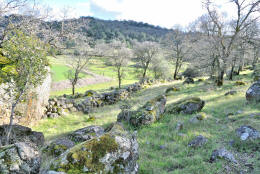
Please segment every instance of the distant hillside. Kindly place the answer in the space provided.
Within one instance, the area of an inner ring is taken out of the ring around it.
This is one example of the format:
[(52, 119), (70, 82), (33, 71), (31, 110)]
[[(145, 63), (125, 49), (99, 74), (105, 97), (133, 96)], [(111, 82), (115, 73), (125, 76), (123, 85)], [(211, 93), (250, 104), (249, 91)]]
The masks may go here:
[[(66, 24), (70, 23), (75, 27), (74, 31), (69, 31), (71, 32), (79, 34), (85, 37), (90, 37), (95, 41), (100, 40), (104, 40), (108, 42), (114, 39), (118, 39), (124, 41), (131, 42), (132, 40), (143, 41), (158, 41), (166, 34), (171, 30), (157, 26), (155, 26), (145, 23), (141, 22), (129, 21), (107, 20), (103, 20), (91, 17), (81, 17), (77, 19), (68, 20), (64, 21), (64, 27), (66, 31)], [(61, 32), (62, 22), (60, 21), (45, 22), (41, 21), (42, 26), (39, 29), (39, 36), (42, 37), (41, 32), (47, 28), (51, 28), (53, 31), (53, 33)], [(6, 16), (0, 19), (0, 28), (4, 28), (8, 25), (10, 18), (13, 23), (18, 23), (27, 17), (22, 16), (12, 15), (10, 16)], [(51, 27), (45, 27), (50, 25)]]

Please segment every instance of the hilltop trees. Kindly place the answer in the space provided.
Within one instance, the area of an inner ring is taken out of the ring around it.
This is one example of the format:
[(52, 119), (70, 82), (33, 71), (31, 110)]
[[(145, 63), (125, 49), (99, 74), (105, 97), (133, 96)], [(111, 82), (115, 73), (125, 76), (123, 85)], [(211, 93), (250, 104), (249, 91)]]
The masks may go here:
[(18, 30), (11, 31), (13, 32), (8, 32), (7, 39), (2, 43), (2, 47), (0, 51), (2, 55), (0, 58), (0, 69), (1, 67), (0, 75), (1, 83), (7, 84), (6, 92), (10, 93), (12, 97), (11, 104), (11, 110), (9, 127), (6, 131), (6, 139), (4, 140), (5, 144), (9, 144), (9, 138), (12, 130), (13, 120), (15, 109), (17, 105), (23, 98), (31, 87), (36, 87), (42, 83), (47, 73), (46, 65), (48, 65), (48, 61), (46, 55), (46, 48), (42, 42), (34, 36), (29, 36)]

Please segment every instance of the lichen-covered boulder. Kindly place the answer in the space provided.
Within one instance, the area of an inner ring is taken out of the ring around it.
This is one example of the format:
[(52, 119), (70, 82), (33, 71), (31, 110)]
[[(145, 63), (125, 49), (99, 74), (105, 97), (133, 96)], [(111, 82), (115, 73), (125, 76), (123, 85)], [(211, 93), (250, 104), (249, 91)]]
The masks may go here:
[(260, 134), (257, 130), (250, 126), (244, 126), (246, 125), (242, 126), (237, 129), (236, 130), (236, 134), (242, 141), (249, 140), (260, 139)]
[(83, 128), (75, 131), (68, 135), (69, 139), (72, 140), (72, 141), (77, 143), (86, 141), (92, 139), (92, 138), (102, 136), (100, 135), (104, 134), (104, 129), (102, 127), (98, 126), (89, 126), (84, 128)]
[(44, 148), (43, 152), (53, 156), (57, 156), (56, 157), (60, 155), (67, 150), (75, 145), (76, 144), (72, 141), (66, 138), (63, 138), (55, 140), (48, 145)]
[(139, 127), (143, 125), (147, 125), (151, 124), (156, 121), (160, 119), (165, 110), (166, 101), (166, 97), (163, 95), (161, 95), (147, 102), (144, 106), (140, 108), (135, 111), (125, 110), (118, 114), (117, 121), (121, 122), (123, 121), (127, 122), (131, 125), (135, 127)]
[(247, 101), (252, 102), (260, 102), (260, 81), (256, 81), (258, 82), (253, 83), (246, 92), (246, 97)]
[(232, 153), (227, 150), (223, 147), (222, 148), (214, 150), (212, 153), (210, 160), (210, 162), (213, 162), (217, 160), (218, 159), (224, 159), (230, 162), (237, 163), (237, 161)]
[(195, 83), (193, 78), (189, 77), (188, 78), (187, 77), (183, 83), (184, 84), (194, 84)]
[(124, 129), (121, 125), (117, 123), (110, 130), (99, 137), (96, 137), (84, 142), (80, 143), (64, 153), (58, 158), (53, 161), (51, 166), (49, 170), (53, 172), (77, 173), (82, 173), (80, 174), (89, 173), (100, 173), (104, 174), (108, 173), (123, 174), (134, 174), (138, 172), (138, 166), (137, 162), (138, 158), (138, 144), (135, 136), (124, 130)]
[(201, 111), (202, 109), (205, 105), (205, 101), (201, 100), (200, 98), (194, 97), (192, 98), (190, 98), (178, 101), (179, 102), (173, 103), (171, 104), (167, 107), (166, 112), (173, 114), (179, 113), (192, 114)]
[(36, 147), (32, 144), (21, 142), (10, 145), (1, 147), (0, 150), (0, 173), (3, 174), (32, 174), (38, 174), (40, 169), (41, 159)]
[[(43, 133), (39, 132), (32, 131), (30, 128), (24, 126), (18, 125), (13, 125), (12, 131), (9, 142), (11, 144), (13, 144), (17, 142), (28, 142), (36, 144), (39, 148), (39, 146), (43, 146), (44, 142), (44, 137)], [(1, 126), (0, 127), (0, 142), (5, 142), (5, 130), (7, 129), (8, 125), (3, 125)]]
[(208, 139), (201, 135), (200, 135), (196, 137), (190, 142), (189, 142), (188, 146), (191, 147), (200, 147), (207, 143)]
[(233, 95), (237, 94), (237, 91), (231, 90), (233, 91), (230, 91), (224, 94), (226, 96)]

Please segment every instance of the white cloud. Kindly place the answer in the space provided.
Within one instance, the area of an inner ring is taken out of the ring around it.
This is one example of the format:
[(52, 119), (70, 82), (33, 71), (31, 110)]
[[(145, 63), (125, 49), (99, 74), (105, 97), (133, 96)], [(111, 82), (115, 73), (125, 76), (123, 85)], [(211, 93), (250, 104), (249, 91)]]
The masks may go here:
[(156, 25), (164, 26), (169, 28), (177, 24), (179, 24), (183, 26), (187, 25), (198, 17), (203, 14), (202, 3), (201, 5), (201, 0), (91, 0), (91, 4), (92, 3), (108, 11), (118, 12), (119, 14), (116, 19), (129, 19), (137, 21), (141, 21)]
[[(122, 20), (124, 19), (129, 20), (141, 21), (149, 23), (155, 25), (159, 25), (165, 27), (170, 28), (177, 24), (182, 26), (186, 26), (193, 21), (206, 12), (206, 11), (202, 6), (202, 0), (90, 0), (90, 2), (94, 4), (107, 11), (116, 12), (118, 13), (117, 19)], [(234, 6), (230, 5), (229, 0), (222, 0), (220, 1), (215, 1), (220, 8), (221, 6), (221, 11), (226, 11), (229, 17), (235, 15)]]

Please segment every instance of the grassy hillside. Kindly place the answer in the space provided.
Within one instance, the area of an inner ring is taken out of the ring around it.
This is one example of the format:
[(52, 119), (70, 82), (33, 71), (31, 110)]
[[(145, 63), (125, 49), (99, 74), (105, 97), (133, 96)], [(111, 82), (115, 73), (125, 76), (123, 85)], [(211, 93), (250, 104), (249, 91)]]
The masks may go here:
[[(165, 84), (159, 84), (134, 94), (127, 102), (135, 108), (143, 105), (147, 100), (164, 93), (165, 89), (174, 85), (180, 87), (181, 90), (167, 97), (167, 104), (172, 103), (184, 98), (194, 96), (200, 97), (201, 99), (205, 100), (206, 104), (202, 111), (207, 115), (207, 119), (195, 124), (189, 121), (195, 114), (191, 115), (181, 114), (177, 115), (171, 114), (165, 114), (163, 118), (158, 122), (150, 126), (144, 127), (138, 130), (138, 137), (140, 157), (138, 162), (140, 166), (140, 174), (166, 173), (179, 174), (221, 174), (225, 173), (230, 174), (235, 174), (240, 172), (257, 174), (260, 173), (260, 163), (259, 159), (260, 153), (259, 149), (260, 141), (248, 144), (242, 144), (235, 136), (235, 129), (243, 125), (249, 125), (259, 130), (260, 126), (260, 104), (247, 104), (245, 97), (245, 93), (251, 83), (251, 72), (248, 71), (241, 75), (234, 78), (246, 82), (246, 86), (236, 86), (234, 81), (226, 81), (223, 87), (219, 88), (214, 86), (211, 81), (200, 82), (190, 85), (182, 85), (181, 81)], [(120, 112), (119, 106), (125, 102), (117, 103), (119, 104), (98, 108), (93, 114), (98, 118), (94, 121), (88, 121), (89, 116), (77, 113), (71, 113), (70, 115), (54, 119), (47, 119), (43, 120), (36, 126), (33, 129), (44, 133), (45, 137), (49, 140), (83, 127), (91, 125), (106, 125), (115, 121), (118, 113)], [(213, 164), (209, 162), (210, 156), (213, 150), (220, 147), (224, 147), (233, 153), (239, 164), (235, 165), (224, 160), (219, 160)], [(201, 148), (195, 148), (188, 147), (188, 143), (197, 135), (202, 135), (208, 138), (208, 143)], [(231, 90), (235, 90), (239, 93), (233, 96), (224, 96), (224, 94)], [(182, 122), (184, 126), (183, 130), (177, 132), (176, 127), (178, 122)], [(227, 116), (230, 112), (234, 115)]]

